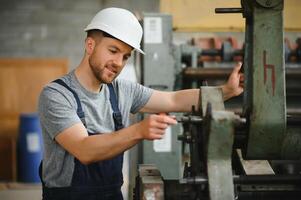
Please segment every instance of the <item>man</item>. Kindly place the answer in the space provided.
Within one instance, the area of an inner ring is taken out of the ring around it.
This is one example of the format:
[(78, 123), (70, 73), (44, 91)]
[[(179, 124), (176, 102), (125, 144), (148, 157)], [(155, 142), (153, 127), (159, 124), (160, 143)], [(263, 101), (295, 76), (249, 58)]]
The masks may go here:
[[(136, 83), (115, 79), (123, 68), (134, 49), (142, 53), (140, 46), (142, 35), (142, 29), (138, 21), (132, 13), (126, 10), (117, 8), (108, 8), (97, 13), (85, 30), (87, 34), (84, 57), (78, 67), (63, 77), (47, 85), (41, 93), (39, 101), (39, 114), (43, 133), (44, 147), (44, 158), (40, 170), (43, 186), (43, 199), (65, 199), (111, 199), (123, 199), (121, 193), (123, 152), (144, 139), (150, 140), (161, 139), (167, 127), (177, 123), (173, 116), (152, 114), (140, 122), (129, 126), (129, 113), (143, 112), (154, 113), (177, 112), (185, 112), (190, 111), (192, 105), (198, 105), (199, 89), (184, 90), (173, 92), (165, 92), (153, 90)], [(222, 88), (225, 99), (238, 95), (244, 90), (240, 85), (240, 63), (234, 69), (227, 83)]]

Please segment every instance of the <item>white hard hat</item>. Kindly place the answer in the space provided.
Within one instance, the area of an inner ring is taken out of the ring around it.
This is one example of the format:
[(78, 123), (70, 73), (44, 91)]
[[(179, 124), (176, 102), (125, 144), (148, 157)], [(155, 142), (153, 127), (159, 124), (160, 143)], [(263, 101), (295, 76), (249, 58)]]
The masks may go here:
[(83, 30), (87, 31), (95, 29), (101, 30), (124, 42), (143, 54), (145, 53), (140, 49), (140, 43), (142, 38), (143, 32), (142, 28), (139, 22), (135, 16), (129, 11), (124, 9), (118, 8), (107, 8), (98, 12), (91, 21), (90, 24)]

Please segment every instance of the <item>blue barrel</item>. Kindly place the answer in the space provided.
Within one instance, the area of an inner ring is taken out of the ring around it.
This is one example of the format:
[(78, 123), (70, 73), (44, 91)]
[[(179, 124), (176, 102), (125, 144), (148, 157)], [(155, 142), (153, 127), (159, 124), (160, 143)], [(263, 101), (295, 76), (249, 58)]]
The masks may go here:
[(33, 183), (39, 183), (40, 181), (39, 175), (38, 171), (40, 162), (42, 158), (42, 137), (40, 123), (37, 113), (26, 113), (20, 115), (19, 134), (17, 145), (18, 155), (17, 153), (18, 161), (17, 159), (18, 169), (18, 181), (22, 182)]

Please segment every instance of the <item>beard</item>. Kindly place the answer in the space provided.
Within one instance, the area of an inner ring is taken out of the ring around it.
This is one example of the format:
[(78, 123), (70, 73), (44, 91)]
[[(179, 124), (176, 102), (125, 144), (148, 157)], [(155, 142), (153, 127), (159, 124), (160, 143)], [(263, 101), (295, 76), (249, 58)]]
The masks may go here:
[(89, 65), (92, 72), (94, 76), (100, 83), (104, 83), (106, 84), (110, 83), (116, 78), (118, 74), (108, 76), (105, 70), (107, 70), (105, 66), (101, 66), (94, 61), (93, 57), (92, 55), (89, 59)]

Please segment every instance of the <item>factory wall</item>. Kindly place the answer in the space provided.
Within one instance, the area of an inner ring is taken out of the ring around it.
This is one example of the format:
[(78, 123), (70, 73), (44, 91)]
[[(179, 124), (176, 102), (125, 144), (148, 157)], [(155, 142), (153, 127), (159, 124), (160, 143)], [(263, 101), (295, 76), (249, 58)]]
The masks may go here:
[(20, 0), (0, 0), (0, 42), (1, 46), (0, 51), (0, 57), (18, 57), (35, 58), (40, 57), (45, 58), (67, 58), (70, 63), (70, 69), (75, 68), (82, 57), (84, 40), (85, 36), (84, 29), (96, 12), (103, 8), (113, 6), (126, 8), (137, 14), (143, 11), (148, 12), (157, 12), (159, 8), (159, 0), (151, 0), (153, 1), (141, 0), (137, 1), (133, 0), (115, 0), (111, 1), (103, 0), (91, 0), (87, 1), (75, 0)]

